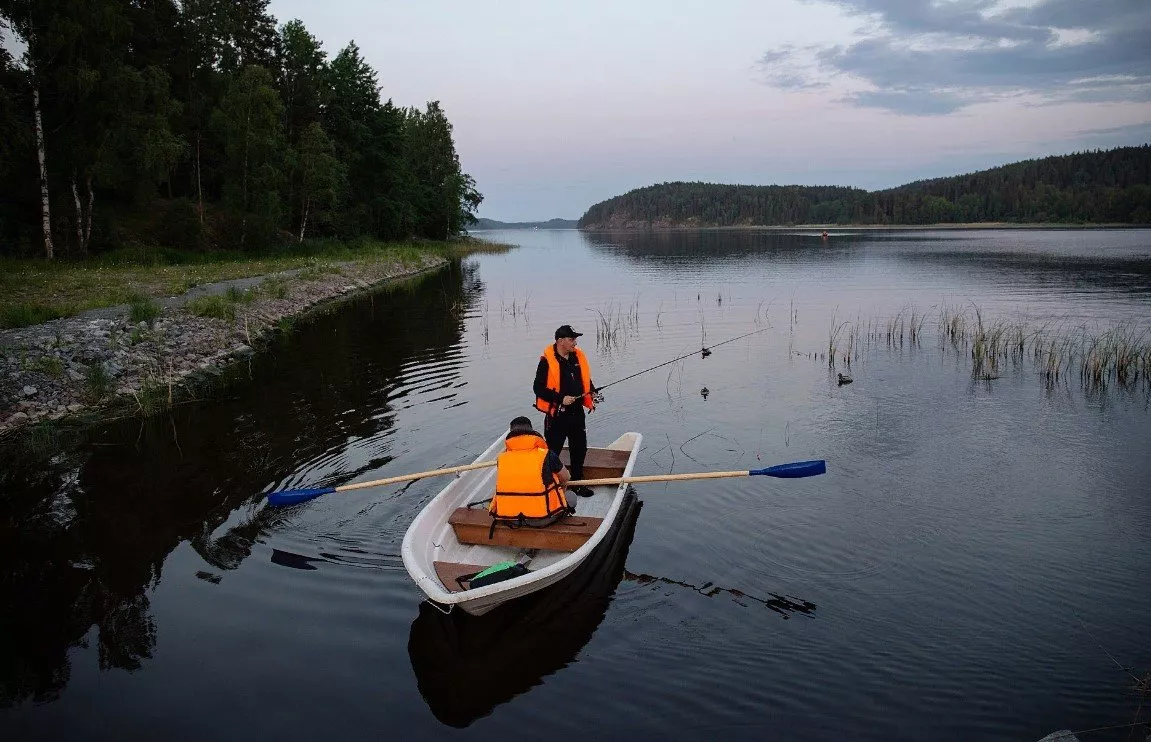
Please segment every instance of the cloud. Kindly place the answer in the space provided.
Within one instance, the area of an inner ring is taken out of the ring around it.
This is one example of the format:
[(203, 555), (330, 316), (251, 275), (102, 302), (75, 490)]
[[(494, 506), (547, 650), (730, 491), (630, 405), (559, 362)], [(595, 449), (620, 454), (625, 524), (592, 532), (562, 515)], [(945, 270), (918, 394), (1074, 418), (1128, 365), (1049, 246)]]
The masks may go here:
[(1005, 7), (997, 0), (825, 0), (865, 23), (854, 41), (844, 44), (797, 48), (786, 46), (767, 51), (757, 63), (766, 84), (791, 91), (834, 85), (848, 91), (842, 99), (855, 106), (876, 108), (916, 116), (947, 114), (977, 103), (1014, 96), (1047, 104), (1070, 101), (1151, 101), (1151, 3), (1147, 0), (1042, 0), (1028, 7)]
[(1151, 143), (1151, 121), (1148, 122), (1121, 126), (1082, 130), (1077, 132), (1065, 141), (1089, 144), (1099, 147), (1109, 147), (1129, 145), (1133, 142)]

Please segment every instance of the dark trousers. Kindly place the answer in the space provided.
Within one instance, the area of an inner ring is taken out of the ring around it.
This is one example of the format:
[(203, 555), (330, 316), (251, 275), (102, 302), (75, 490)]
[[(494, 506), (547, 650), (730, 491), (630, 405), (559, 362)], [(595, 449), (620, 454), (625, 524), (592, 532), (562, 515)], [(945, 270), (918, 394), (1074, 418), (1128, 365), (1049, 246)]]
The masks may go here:
[(573, 480), (583, 479), (583, 466), (587, 451), (587, 441), (584, 412), (582, 406), (574, 409), (569, 408), (553, 417), (545, 417), (544, 434), (549, 450), (559, 455), (566, 440), (568, 444), (570, 456), (569, 471)]

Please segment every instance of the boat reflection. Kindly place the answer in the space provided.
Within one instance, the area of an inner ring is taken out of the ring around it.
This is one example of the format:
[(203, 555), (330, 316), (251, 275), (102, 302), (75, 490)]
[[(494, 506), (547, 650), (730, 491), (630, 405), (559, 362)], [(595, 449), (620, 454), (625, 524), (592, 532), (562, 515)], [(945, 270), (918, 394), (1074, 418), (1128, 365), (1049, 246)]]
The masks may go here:
[(483, 616), (472, 616), (458, 610), (446, 615), (424, 601), (411, 628), (408, 649), (418, 688), (434, 716), (443, 723), (460, 729), (491, 713), (496, 707), (539, 684), (543, 678), (565, 668), (586, 645), (602, 621), (616, 588), (624, 575), (624, 566), (642, 503), (635, 495), (629, 492), (621, 506), (620, 522), (580, 567), (559, 584), (504, 605)]

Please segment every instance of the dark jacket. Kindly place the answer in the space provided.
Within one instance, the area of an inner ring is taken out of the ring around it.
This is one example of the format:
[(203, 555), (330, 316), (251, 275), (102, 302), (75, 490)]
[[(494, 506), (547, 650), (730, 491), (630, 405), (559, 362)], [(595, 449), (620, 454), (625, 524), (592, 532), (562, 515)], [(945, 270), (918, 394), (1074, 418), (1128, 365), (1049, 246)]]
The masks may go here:
[[(561, 404), (564, 396), (582, 397), (583, 393), (582, 372), (574, 353), (569, 354), (567, 359), (562, 358), (557, 352), (556, 357), (560, 364), (560, 383), (561, 391), (557, 393), (547, 388), (548, 362), (541, 356), (539, 361), (533, 386), (533, 391), (537, 397), (557, 405)], [(583, 410), (582, 406), (576, 404), (569, 408)]]

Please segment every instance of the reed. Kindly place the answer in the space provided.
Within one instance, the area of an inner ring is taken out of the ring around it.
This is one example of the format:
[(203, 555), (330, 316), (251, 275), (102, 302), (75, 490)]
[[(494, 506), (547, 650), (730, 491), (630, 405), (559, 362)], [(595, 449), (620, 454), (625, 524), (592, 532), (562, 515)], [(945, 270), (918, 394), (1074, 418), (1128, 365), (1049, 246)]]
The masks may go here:
[(606, 353), (619, 348), (625, 343), (629, 336), (635, 335), (638, 331), (639, 323), (639, 301), (637, 297), (627, 308), (613, 300), (603, 307), (597, 307), (593, 310), (596, 315), (596, 335), (597, 349)]
[(513, 294), (509, 304), (502, 296), (501, 299), (501, 315), (511, 316), (515, 321), (520, 317), (527, 317), (530, 298), (530, 294), (520, 303)]
[(829, 369), (834, 369), (836, 366), (836, 357), (838, 350), (838, 344), (843, 331), (850, 323), (846, 321), (837, 323), (835, 312), (833, 312), (831, 324), (829, 331), (828, 345), (826, 355)]

